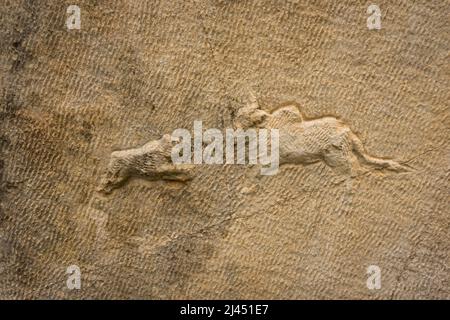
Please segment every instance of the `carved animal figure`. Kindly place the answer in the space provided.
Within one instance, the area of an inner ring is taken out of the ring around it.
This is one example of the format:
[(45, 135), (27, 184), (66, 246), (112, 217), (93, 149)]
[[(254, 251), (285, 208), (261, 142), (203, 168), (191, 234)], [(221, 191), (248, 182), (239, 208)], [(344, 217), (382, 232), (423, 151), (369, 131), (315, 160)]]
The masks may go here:
[(363, 144), (347, 125), (337, 118), (327, 117), (311, 120), (304, 120), (296, 104), (289, 103), (282, 106), (273, 112), (269, 113), (260, 109), (255, 98), (251, 97), (250, 103), (238, 111), (236, 119), (236, 126), (244, 129), (253, 127), (270, 129), (274, 128), (279, 129), (280, 138), (279, 143), (280, 164), (301, 164), (305, 165), (322, 161), (338, 173), (353, 176), (360, 169), (361, 165), (375, 169), (384, 169), (396, 172), (405, 172), (411, 169), (393, 160), (380, 158), (369, 155), (365, 150)]
[(151, 180), (159, 180), (186, 181), (191, 179), (189, 167), (182, 165), (173, 165), (171, 158), (171, 153), (172, 147), (171, 136), (166, 134), (161, 139), (148, 142), (144, 145), (138, 148), (130, 149), (119, 151), (115, 151), (111, 153), (109, 164), (103, 177), (99, 191), (106, 193), (110, 193), (113, 189), (117, 188), (127, 181), (131, 177), (136, 176), (145, 178)]

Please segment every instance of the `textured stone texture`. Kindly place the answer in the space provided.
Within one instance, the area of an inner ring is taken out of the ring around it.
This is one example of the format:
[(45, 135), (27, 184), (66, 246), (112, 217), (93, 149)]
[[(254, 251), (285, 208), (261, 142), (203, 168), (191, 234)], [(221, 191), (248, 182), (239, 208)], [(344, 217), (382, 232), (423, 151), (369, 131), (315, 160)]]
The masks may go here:
[[(449, 1), (376, 1), (382, 12), (382, 29), (369, 31), (366, 25), (368, 1), (197, 0), (168, 1), (105, 1), (3, 0), (0, 4), (1, 173), (0, 198), (0, 298), (288, 298), (353, 298), (376, 299), (405, 298), (450, 298), (449, 118)], [(178, 128), (192, 128), (193, 120), (203, 120), (204, 126), (222, 128), (230, 126), (238, 109), (243, 107), (247, 88), (251, 88), (264, 109), (269, 110), (286, 101), (298, 102), (307, 118), (338, 117), (356, 133), (370, 154), (406, 162), (417, 170), (406, 173), (373, 172), (352, 179), (350, 195), (348, 189), (324, 163), (282, 166), (276, 176), (261, 176), (256, 167), (232, 166), (196, 166), (194, 179), (187, 183), (134, 179), (107, 196), (96, 192), (112, 151), (138, 147)], [(70, 3), (81, 6), (81, 30), (66, 31), (66, 8)], [(382, 269), (382, 289), (373, 291), (366, 288), (366, 268), (374, 263)], [(66, 267), (76, 263), (82, 271), (82, 290), (66, 289)]]

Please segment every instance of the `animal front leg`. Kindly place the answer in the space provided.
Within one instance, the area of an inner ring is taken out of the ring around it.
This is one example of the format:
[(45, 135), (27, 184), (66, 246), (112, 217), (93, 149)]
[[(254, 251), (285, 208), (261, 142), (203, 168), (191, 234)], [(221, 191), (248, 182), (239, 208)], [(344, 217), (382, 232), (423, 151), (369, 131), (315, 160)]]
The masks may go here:
[(165, 180), (176, 181), (185, 182), (193, 179), (192, 178), (190, 167), (182, 165), (175, 165), (169, 164), (167, 165), (163, 165), (158, 168), (158, 170), (161, 174), (161, 178)]

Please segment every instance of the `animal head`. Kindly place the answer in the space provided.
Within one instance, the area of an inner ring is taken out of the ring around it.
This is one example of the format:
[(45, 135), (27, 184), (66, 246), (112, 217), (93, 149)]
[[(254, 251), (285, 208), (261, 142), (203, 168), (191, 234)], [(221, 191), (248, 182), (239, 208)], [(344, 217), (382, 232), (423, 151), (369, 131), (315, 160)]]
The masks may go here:
[(235, 125), (237, 128), (246, 129), (252, 127), (257, 127), (263, 124), (267, 118), (269, 114), (266, 112), (260, 109), (258, 103), (257, 105), (256, 99), (253, 98), (247, 106), (238, 110), (237, 115), (235, 121)]

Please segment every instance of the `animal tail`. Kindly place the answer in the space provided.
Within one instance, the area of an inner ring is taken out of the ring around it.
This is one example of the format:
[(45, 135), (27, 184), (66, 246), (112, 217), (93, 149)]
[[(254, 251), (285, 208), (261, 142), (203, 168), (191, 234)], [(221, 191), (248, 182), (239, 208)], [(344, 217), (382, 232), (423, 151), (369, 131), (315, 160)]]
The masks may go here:
[(410, 172), (414, 169), (408, 165), (404, 164), (400, 164), (400, 163), (393, 160), (379, 158), (368, 155), (362, 143), (359, 139), (354, 133), (350, 133), (350, 137), (353, 149), (361, 164), (376, 169), (384, 169), (396, 172)]

